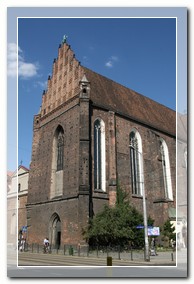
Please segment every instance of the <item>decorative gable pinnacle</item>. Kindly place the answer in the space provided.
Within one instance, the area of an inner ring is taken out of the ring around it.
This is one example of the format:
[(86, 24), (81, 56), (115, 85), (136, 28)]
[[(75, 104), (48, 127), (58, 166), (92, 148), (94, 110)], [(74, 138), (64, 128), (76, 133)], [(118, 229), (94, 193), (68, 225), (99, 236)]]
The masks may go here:
[(80, 98), (89, 98), (90, 96), (90, 83), (87, 78), (85, 74), (84, 75), (81, 80), (79, 84), (80, 84), (80, 91), (81, 89), (80, 94)]
[(87, 80), (85, 73), (81, 81), (79, 82), (84, 83), (89, 83), (88, 78)]

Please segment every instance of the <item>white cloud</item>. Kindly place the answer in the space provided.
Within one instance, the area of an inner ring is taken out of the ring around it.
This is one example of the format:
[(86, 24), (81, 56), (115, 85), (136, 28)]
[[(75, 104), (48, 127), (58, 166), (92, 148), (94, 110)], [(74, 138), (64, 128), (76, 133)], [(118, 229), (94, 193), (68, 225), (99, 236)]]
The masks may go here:
[(114, 63), (118, 61), (118, 57), (116, 56), (111, 56), (105, 64), (106, 67), (111, 68), (113, 67)]
[(35, 76), (37, 73), (37, 67), (36, 65), (32, 63), (28, 63), (20, 61), (18, 63), (18, 74), (20, 77), (27, 78)]
[(105, 65), (107, 67), (111, 67), (109, 68), (113, 67), (113, 62), (110, 60), (106, 62)]
[[(7, 54), (8, 63), (7, 70), (8, 76), (12, 77), (16, 77), (17, 75), (17, 66), (18, 68), (18, 76), (24, 79), (32, 77), (36, 75), (37, 75), (38, 65), (37, 63), (33, 63), (25, 62), (25, 60), (22, 51), (18, 45), (18, 49), (17, 46), (15, 43), (9, 43), (8, 46), (8, 56)], [(17, 51), (18, 53), (18, 67), (17, 64)]]

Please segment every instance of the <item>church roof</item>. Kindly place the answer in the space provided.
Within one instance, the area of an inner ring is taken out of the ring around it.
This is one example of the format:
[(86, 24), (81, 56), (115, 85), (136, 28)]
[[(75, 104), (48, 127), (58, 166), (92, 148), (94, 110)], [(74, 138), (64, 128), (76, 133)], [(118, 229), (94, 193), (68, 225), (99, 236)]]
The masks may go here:
[(16, 177), (20, 175), (20, 174), (29, 173), (29, 169), (26, 167), (22, 165), (19, 165), (18, 168), (19, 169), (17, 169), (13, 172), (12, 177)]
[(68, 45), (65, 40), (58, 50), (58, 57), (54, 60), (52, 76), (49, 76), (48, 81), (48, 87), (47, 91), (44, 91), (42, 98), (42, 105), (40, 114), (43, 118), (52, 111), (56, 109), (61, 105), (74, 97), (78, 96), (80, 89), (79, 85), (80, 81), (87, 83), (90, 82), (90, 97), (93, 104), (107, 109), (129, 118), (135, 121), (150, 127), (155, 130), (158, 130), (172, 136), (176, 136), (176, 113), (172, 110), (130, 89), (87, 68), (82, 66), (76, 58), (74, 53), (69, 45)]
[(26, 167), (22, 165), (19, 165), (18, 170), (19, 172), (19, 170), (23, 170), (25, 172), (29, 172), (29, 169)]
[(122, 115), (127, 116), (132, 119), (140, 123), (145, 124), (151, 127), (174, 136), (176, 136), (176, 112), (171, 109), (148, 98), (128, 88), (97, 73), (85, 67), (83, 67), (86, 77), (91, 85), (91, 91), (90, 95), (92, 102), (96, 105), (106, 108)]

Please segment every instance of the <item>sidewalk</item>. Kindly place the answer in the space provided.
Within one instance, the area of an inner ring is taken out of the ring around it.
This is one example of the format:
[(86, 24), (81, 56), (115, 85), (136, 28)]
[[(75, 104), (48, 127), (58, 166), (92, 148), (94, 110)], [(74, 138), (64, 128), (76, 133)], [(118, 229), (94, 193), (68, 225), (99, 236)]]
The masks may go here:
[[(144, 261), (144, 251), (123, 252), (119, 254), (116, 252), (105, 252), (99, 251), (98, 254), (94, 251), (89, 253), (79, 254), (75, 251), (74, 251), (73, 255), (69, 255), (69, 251), (64, 252), (63, 250), (55, 251), (53, 250), (51, 254), (46, 254), (49, 256), (57, 261), (61, 259), (72, 260), (70, 259), (78, 261), (84, 260), (89, 265), (94, 262), (98, 263), (99, 262), (106, 264), (108, 256), (112, 257), (112, 261), (113, 265), (118, 265), (141, 266), (171, 266), (182, 265), (187, 266), (187, 248), (173, 252), (172, 250), (166, 251), (158, 251), (156, 256), (150, 256), (150, 261)], [(29, 255), (40, 258), (46, 255), (41, 252), (43, 250), (35, 251), (37, 250), (31, 251), (30, 250), (26, 252), (18, 252), (19, 259), (24, 255)], [(15, 250), (14, 254), (18, 253)]]
[(142, 259), (141, 261), (140, 259), (128, 260), (127, 261), (134, 265), (136, 263), (138, 264), (136, 265), (149, 266), (168, 266), (184, 265), (182, 264), (187, 265), (187, 248), (181, 248), (183, 249), (173, 252), (158, 252), (158, 255), (154, 256), (150, 256), (150, 260), (151, 261), (147, 262)]
[[(19, 252), (18, 256), (19, 258), (19, 263), (27, 263), (29, 266), (29, 262), (38, 263), (44, 263), (52, 265), (52, 264), (59, 265), (71, 265), (75, 266), (79, 265), (90, 266), (107, 266), (107, 257), (105, 257), (85, 256), (72, 255), (54, 254), (33, 253), (31, 252)], [(113, 266), (150, 266), (176, 266), (176, 258), (173, 254), (173, 259), (169, 257), (169, 253), (162, 252), (156, 256), (150, 256), (150, 261), (146, 261), (142, 258), (137, 259), (137, 258), (132, 260), (130, 257), (126, 258), (122, 258), (118, 259), (118, 257), (112, 257), (111, 262)]]

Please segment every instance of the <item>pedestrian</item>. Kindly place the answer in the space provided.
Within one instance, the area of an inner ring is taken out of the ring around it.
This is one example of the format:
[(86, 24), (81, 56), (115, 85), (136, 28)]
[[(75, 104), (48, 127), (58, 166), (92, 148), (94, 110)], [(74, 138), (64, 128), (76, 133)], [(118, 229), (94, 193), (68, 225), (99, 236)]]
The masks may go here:
[(44, 253), (47, 253), (49, 249), (49, 239), (46, 237), (44, 240)]
[(25, 244), (25, 240), (23, 236), (24, 235), (22, 235), (19, 247), (20, 252), (24, 251)]
[(171, 246), (173, 250), (174, 251), (175, 251), (176, 245), (176, 244), (175, 240), (171, 239), (170, 243), (171, 241)]
[(154, 238), (152, 238), (151, 244), (151, 248), (150, 255), (152, 256), (156, 256), (156, 243)]

